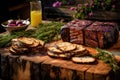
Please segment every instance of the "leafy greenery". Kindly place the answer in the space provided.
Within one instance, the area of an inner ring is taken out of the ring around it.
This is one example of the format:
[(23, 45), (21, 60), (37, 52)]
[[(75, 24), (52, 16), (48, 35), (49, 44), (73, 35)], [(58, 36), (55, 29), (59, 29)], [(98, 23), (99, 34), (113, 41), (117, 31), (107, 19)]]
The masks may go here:
[(63, 23), (59, 22), (51, 22), (53, 23), (44, 24), (40, 24), (36, 30), (36, 32), (31, 36), (36, 38), (39, 39), (40, 39), (46, 42), (49, 42), (53, 40), (60, 39), (59, 35), (60, 35), (61, 26), (63, 26)]
[(18, 31), (14, 31), (9, 34), (5, 35), (0, 35), (0, 47), (6, 47), (11, 45), (11, 40), (14, 38), (22, 37), (23, 36), (27, 37), (31, 37), (35, 38), (40, 39), (46, 42), (46, 43), (52, 41), (52, 40), (56, 40), (60, 39), (60, 34), (61, 26), (63, 26), (63, 23), (59, 22), (53, 22), (49, 23), (43, 23), (39, 25), (36, 29), (32, 29), (25, 31), (24, 30)]
[[(73, 6), (69, 9), (74, 12), (73, 13), (72, 16), (73, 14), (73, 18), (84, 19), (88, 18), (86, 17), (90, 17), (94, 16), (94, 12), (98, 10), (109, 11), (117, 11), (117, 7), (120, 3), (120, 1), (118, 0), (87, 0), (83, 1), (80, 1), (79, 4), (77, 0), (77, 2), (73, 2), (75, 5), (75, 3), (78, 4)], [(75, 0), (54, 0), (57, 2), (55, 2), (53, 7), (60, 7), (62, 4), (67, 5), (69, 4), (65, 4), (73, 1)]]
[(108, 51), (98, 48), (97, 47), (98, 54), (94, 56), (97, 58), (104, 61), (104, 62), (109, 64), (113, 70), (114, 72), (118, 70), (119, 68), (118, 63), (117, 65), (117, 61), (112, 53)]

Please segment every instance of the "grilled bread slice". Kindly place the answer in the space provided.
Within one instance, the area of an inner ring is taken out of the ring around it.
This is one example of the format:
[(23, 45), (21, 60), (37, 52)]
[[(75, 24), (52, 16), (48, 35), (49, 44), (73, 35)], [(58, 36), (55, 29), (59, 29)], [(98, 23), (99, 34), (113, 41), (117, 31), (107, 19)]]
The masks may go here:
[(68, 57), (64, 54), (56, 54), (52, 52), (48, 51), (47, 54), (52, 57), (61, 58), (65, 58)]
[(20, 47), (13, 45), (15, 46), (11, 46), (13, 50), (17, 51), (15, 52), (23, 53), (28, 51), (28, 48)]
[(77, 53), (74, 53), (74, 57), (77, 57), (88, 56), (90, 55), (88, 51), (86, 49), (85, 51)]
[(20, 37), (22, 38), (18, 38), (19, 42), (20, 42), (29, 47), (31, 47), (44, 46), (45, 44), (45, 42), (44, 41), (33, 38), (32, 38)]
[(48, 51), (56, 54), (62, 54), (63, 52), (55, 47), (53, 46), (54, 47), (50, 47), (49, 46)]
[(44, 46), (45, 44), (45, 42), (41, 40), (39, 40), (40, 45), (39, 43), (40, 46)]
[(40, 40), (32, 39), (33, 40), (33, 44), (29, 45), (29, 47), (35, 47), (39, 46), (40, 42), (38, 41)]
[(64, 52), (72, 51), (76, 49), (77, 48), (76, 44), (73, 44), (69, 42), (60, 42), (56, 44), (55, 43), (55, 47)]
[(76, 44), (77, 48), (71, 52), (78, 53), (80, 53), (85, 51), (87, 49), (81, 45)]
[(74, 56), (75, 57), (84, 56), (89, 54), (89, 53), (86, 48), (81, 45), (69, 43), (70, 42), (62, 42), (60, 43), (56, 43), (55, 46), (52, 46), (48, 48), (48, 55), (52, 54), (52, 56), (57, 57), (61, 57), (62, 54), (62, 56), (65, 55), (63, 56), (69, 58)]
[(72, 57), (72, 61), (76, 63), (90, 63), (95, 62), (95, 58), (88, 56), (85, 56), (81, 57)]
[(77, 49), (73, 50), (72, 52), (73, 52), (75, 57), (87, 55), (89, 55), (89, 51), (84, 47), (81, 45), (75, 44), (77, 45)]
[(10, 53), (15, 54), (16, 54), (18, 53), (14, 50), (13, 49), (11, 46), (9, 49)]
[(64, 53), (58, 54), (48, 51), (47, 54), (52, 57), (56, 58), (69, 59), (72, 57), (71, 53)]
[(22, 37), (18, 38), (18, 41), (21, 42), (21, 43), (27, 45), (25, 46), (29, 46), (33, 45), (34, 41), (34, 38), (31, 38)]

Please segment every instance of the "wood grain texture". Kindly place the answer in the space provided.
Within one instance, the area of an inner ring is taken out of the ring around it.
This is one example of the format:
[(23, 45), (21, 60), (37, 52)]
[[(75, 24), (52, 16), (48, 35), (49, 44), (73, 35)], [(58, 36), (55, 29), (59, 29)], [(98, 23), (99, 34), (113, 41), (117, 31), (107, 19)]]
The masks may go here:
[[(120, 71), (119, 69), (115, 74), (112, 70), (109, 65), (104, 63), (103, 61), (99, 60), (98, 59), (95, 63), (89, 64), (80, 64), (74, 63), (70, 60), (63, 60), (59, 58), (55, 59), (56, 58), (52, 58), (46, 55), (42, 55), (38, 54), (29, 56), (25, 55), (19, 56), (12, 55), (9, 53), (7, 48), (3, 48), (5, 49), (0, 49), (0, 55), (1, 59), (0, 68), (2, 75), (1, 73), (1, 78), (5, 79), (6, 80), (12, 80), (10, 79), (17, 80), (15, 79), (22, 80), (120, 80), (120, 75), (119, 77)], [(120, 66), (120, 56), (117, 55), (120, 53), (116, 54), (115, 52), (120, 52), (120, 37), (118, 41), (114, 46), (106, 50), (113, 52), (114, 52), (115, 56), (119, 63), (118, 65)], [(92, 55), (96, 54), (96, 50), (95, 49), (90, 47), (86, 47), (87, 49)], [(53, 42), (49, 45), (52, 46), (56, 43), (56, 42)], [(62, 42), (60, 41), (59, 41), (58, 42)], [(46, 46), (48, 46), (47, 44)]]

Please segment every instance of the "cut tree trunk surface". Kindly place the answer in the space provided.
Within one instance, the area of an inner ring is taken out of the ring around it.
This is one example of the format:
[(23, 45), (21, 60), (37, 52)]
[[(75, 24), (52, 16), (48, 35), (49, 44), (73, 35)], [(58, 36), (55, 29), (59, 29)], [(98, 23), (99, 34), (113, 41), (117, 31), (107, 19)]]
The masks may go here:
[[(100, 60), (98, 60), (94, 63), (90, 64), (81, 64), (73, 63), (73, 62), (69, 60), (55, 59), (50, 57), (46, 55), (40, 55), (38, 54), (29, 56), (25, 55), (20, 56), (16, 55), (16, 56), (9, 53), (8, 49), (6, 48), (0, 50), (1, 55), (0, 53), (1, 60), (0, 64), (1, 78), (3, 78), (5, 80), (120, 80), (120, 79), (119, 75), (120, 71), (119, 69), (116, 73), (114, 73), (109, 65)], [(112, 51), (115, 53), (116, 51), (120, 52), (120, 46), (119, 48), (120, 42), (120, 38), (117, 43), (112, 47), (109, 49), (107, 50)], [(96, 50), (92, 48), (88, 47), (87, 48), (92, 54), (96, 54)], [(53, 44), (57, 42), (54, 42), (50, 44), (50, 46), (55, 45)], [(115, 57), (120, 61), (120, 57), (118, 56)]]

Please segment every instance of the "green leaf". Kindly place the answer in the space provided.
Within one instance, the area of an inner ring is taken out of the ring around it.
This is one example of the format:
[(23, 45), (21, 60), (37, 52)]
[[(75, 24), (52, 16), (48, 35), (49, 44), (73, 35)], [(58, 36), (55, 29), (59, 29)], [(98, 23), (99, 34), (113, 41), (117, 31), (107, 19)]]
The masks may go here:
[(100, 60), (104, 60), (102, 61), (104, 62), (110, 65), (110, 66), (113, 70), (115, 73), (119, 68), (120, 70), (120, 68), (117, 63), (117, 61), (112, 53), (108, 51), (98, 48), (97, 47), (98, 54), (93, 57), (100, 59)]

